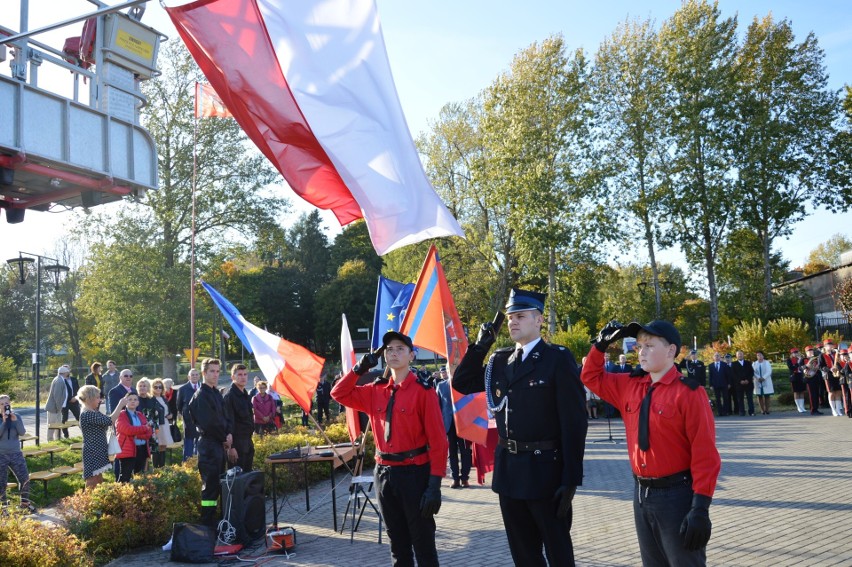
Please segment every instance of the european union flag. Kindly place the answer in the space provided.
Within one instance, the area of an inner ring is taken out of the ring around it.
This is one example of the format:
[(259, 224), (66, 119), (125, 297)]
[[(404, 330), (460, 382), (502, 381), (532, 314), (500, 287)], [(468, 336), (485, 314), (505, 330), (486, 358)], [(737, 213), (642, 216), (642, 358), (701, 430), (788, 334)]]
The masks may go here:
[(371, 349), (375, 350), (379, 348), (383, 335), (390, 330), (399, 331), (407, 307), (415, 286), (413, 283), (405, 284), (379, 276), (377, 295), (374, 316), (374, 322)]

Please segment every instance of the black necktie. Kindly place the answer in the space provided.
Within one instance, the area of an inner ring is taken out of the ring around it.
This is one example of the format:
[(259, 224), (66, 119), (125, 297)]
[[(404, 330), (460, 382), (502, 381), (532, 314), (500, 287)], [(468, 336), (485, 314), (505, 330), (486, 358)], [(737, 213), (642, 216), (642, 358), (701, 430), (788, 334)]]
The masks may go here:
[(386, 409), (385, 418), (384, 435), (384, 439), (387, 443), (390, 439), (391, 435), (391, 430), (392, 412), (395, 400), (395, 395), (399, 387), (398, 385), (394, 385), (392, 389), (391, 393)]
[(518, 348), (515, 353), (514, 368), (516, 369), (521, 365), (523, 357), (523, 348)]
[(649, 432), (649, 419), (652, 393), (654, 389), (653, 384), (648, 390), (645, 397), (643, 398), (639, 415), (639, 448), (644, 451), (648, 451), (650, 447)]

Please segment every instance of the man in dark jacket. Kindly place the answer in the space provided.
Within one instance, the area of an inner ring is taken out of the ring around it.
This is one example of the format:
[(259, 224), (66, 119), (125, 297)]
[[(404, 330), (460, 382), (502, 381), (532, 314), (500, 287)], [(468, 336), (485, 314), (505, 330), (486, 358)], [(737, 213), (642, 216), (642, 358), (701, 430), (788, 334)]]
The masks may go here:
[(253, 406), (246, 388), (248, 377), (248, 369), (244, 364), (238, 363), (232, 366), (231, 373), (232, 385), (223, 397), (225, 404), (226, 416), (232, 427), (233, 443), (227, 455), (229, 467), (239, 466), (245, 473), (253, 470), (254, 446), (252, 440), (252, 435), (254, 431)]
[(224, 401), (218, 389), (218, 384), (221, 362), (217, 359), (205, 359), (202, 363), (203, 384), (196, 392), (189, 404), (189, 410), (199, 435), (197, 444), (198, 466), (202, 482), (201, 501), (202, 523), (214, 526), (218, 523), (217, 505), (220, 494), (220, 476), (224, 472), (226, 452), (232, 447), (233, 436), (230, 432), (232, 426), (227, 417)]
[(747, 401), (749, 417), (754, 415), (753, 386), (754, 371), (751, 362), (744, 359), (744, 353), (741, 349), (736, 352), (736, 359), (731, 366), (731, 370), (733, 374), (735, 390), (735, 402), (736, 410), (740, 416), (745, 416), (745, 408), (744, 397)]
[(731, 409), (729, 397), (729, 384), (732, 380), (731, 369), (729, 365), (723, 361), (720, 353), (716, 352), (714, 355), (714, 361), (709, 365), (710, 380), (710, 384), (714, 392), (716, 408), (718, 417), (731, 415)]
[(184, 427), (184, 431), (183, 460), (185, 461), (195, 454), (195, 443), (198, 435), (191, 415), (188, 410), (189, 403), (200, 386), (199, 382), (200, 374), (196, 368), (191, 368), (188, 373), (188, 382), (181, 386), (177, 390), (177, 409), (183, 419)]
[(585, 395), (573, 354), (566, 347), (545, 343), (541, 338), (545, 295), (513, 288), (507, 306), (509, 334), (517, 347), (497, 350), (483, 369), (484, 359), (497, 337), (491, 323), (482, 324), (476, 344), (470, 347), (453, 375), (452, 386), (464, 395), (485, 390), (488, 405), (495, 417), (499, 436), (493, 478), (493, 490), (498, 493), (501, 511), (511, 553), (515, 564), (526, 566), (545, 564), (542, 545), (549, 565), (570, 566), (575, 564), (570, 532), (572, 521), (572, 501), (577, 487), (582, 484), (585, 440), (588, 425), (585, 410)]

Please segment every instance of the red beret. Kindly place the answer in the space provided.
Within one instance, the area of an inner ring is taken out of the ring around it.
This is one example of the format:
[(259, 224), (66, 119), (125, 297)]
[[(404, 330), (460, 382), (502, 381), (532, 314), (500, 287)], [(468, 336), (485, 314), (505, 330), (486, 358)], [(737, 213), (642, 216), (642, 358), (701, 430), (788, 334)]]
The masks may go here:
[(790, 351), (790, 353), (798, 353), (799, 351), (799, 349), (797, 348), (792, 348)]

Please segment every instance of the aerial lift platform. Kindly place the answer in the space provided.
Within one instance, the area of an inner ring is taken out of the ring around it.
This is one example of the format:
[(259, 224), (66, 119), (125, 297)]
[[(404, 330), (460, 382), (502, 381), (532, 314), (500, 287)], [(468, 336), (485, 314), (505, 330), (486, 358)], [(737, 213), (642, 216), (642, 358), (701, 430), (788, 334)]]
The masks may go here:
[[(20, 26), (17, 31), (0, 25), (0, 64), (10, 65), (10, 75), (0, 74), (0, 205), (10, 223), (23, 222), (25, 209), (46, 210), (56, 207), (91, 207), (129, 197), (140, 197), (157, 186), (157, 152), (153, 139), (139, 121), (140, 110), (148, 103), (139, 88), (142, 81), (157, 76), (156, 62), (160, 43), (167, 37), (141, 22), (146, 0), (130, 0), (111, 6), (97, 0), (88, 0), (94, 7), (90, 12), (33, 30), (29, 29), (30, 0), (19, 0)], [(64, 80), (71, 82), (57, 89), (53, 81), (39, 81), (41, 65), (54, 65), (69, 72)], [(62, 48), (52, 47), (36, 39), (39, 35), (59, 28), (70, 30)], [(38, 8), (49, 9), (50, 1), (44, 0)]]

